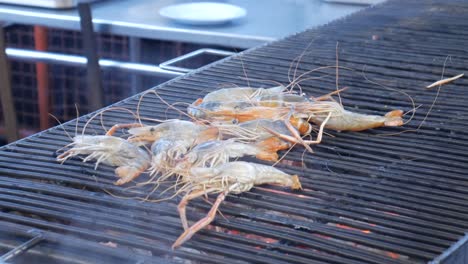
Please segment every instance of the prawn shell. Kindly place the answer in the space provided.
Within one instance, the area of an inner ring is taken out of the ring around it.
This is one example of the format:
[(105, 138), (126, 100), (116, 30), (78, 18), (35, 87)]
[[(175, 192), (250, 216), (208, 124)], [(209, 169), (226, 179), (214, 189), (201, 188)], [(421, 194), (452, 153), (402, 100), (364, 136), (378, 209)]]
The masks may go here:
[(286, 88), (283, 86), (276, 86), (278, 87), (266, 88), (268, 89), (262, 88), (241, 87), (231, 88), (225, 88), (214, 91), (209, 93), (203, 98), (203, 102), (209, 102), (216, 101), (223, 102), (243, 100), (248, 100), (256, 96), (275, 94), (282, 93)]
[(234, 161), (217, 166), (213, 168), (192, 168), (190, 171), (192, 177), (188, 177), (190, 183), (198, 189), (217, 189), (219, 192), (226, 191), (238, 194), (249, 190), (256, 185), (269, 184), (275, 184), (300, 190), (301, 186), (297, 175), (290, 175), (272, 166), (242, 161)]
[(80, 155), (85, 156), (82, 161), (87, 161), (96, 160), (96, 164), (95, 169), (101, 163), (112, 166), (116, 166), (115, 173), (120, 178), (115, 184), (120, 185), (128, 182), (139, 176), (144, 171), (150, 166), (150, 156), (146, 151), (131, 143), (119, 137), (100, 135), (95, 136), (89, 135), (74, 136), (72, 148), (57, 157), (57, 161), (64, 161), (69, 158)]
[(344, 109), (339, 103), (332, 101), (328, 101), (324, 102), (315, 102), (315, 103), (300, 109), (301, 117), (306, 117), (311, 121), (319, 125), (326, 119), (329, 113), (332, 114), (325, 126), (325, 128), (340, 131), (359, 131), (386, 126), (399, 126), (403, 125), (403, 118), (402, 120), (403, 111), (399, 110), (395, 110), (388, 113), (384, 116), (362, 114), (349, 111)]
[(190, 138), (197, 134), (206, 127), (189, 121), (173, 119), (160, 124), (153, 126), (136, 127), (128, 130), (131, 135), (132, 136), (128, 139), (132, 142), (137, 142), (141, 141), (145, 143), (150, 143), (155, 141), (161, 138)]

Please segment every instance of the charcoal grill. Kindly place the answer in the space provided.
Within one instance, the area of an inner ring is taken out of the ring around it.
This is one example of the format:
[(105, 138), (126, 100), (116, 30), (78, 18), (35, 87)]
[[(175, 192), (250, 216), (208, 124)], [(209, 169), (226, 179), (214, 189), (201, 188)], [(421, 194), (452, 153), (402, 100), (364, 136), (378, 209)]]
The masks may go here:
[[(466, 78), (443, 87), (429, 116), (417, 131), (401, 132), (418, 129), (436, 95), (436, 90), (428, 90), (423, 87), (440, 78), (445, 63), (444, 76), (454, 76), (466, 70), (467, 51), (468, 1), (421, 1), (395, 0), (370, 8), (343, 19), (240, 54), (154, 88), (168, 103), (191, 102), (206, 93), (224, 85), (246, 85), (247, 81), (241, 77), (247, 75), (249, 85), (265, 87), (272, 84), (262, 80), (288, 83), (288, 73), (292, 60), (304, 53), (296, 70), (297, 75), (313, 68), (335, 64), (335, 53), (338, 42), (339, 65), (356, 71), (339, 70), (339, 85), (352, 88), (342, 95), (344, 105), (359, 112), (383, 114), (392, 109), (411, 110), (412, 104), (399, 90), (411, 95), (419, 107), (412, 121), (401, 128), (385, 128), (356, 133), (330, 133), (312, 154), (304, 154), (300, 148), (294, 149), (278, 167), (290, 173), (300, 174), (304, 191), (292, 192), (278, 187), (262, 186), (240, 195), (230, 195), (220, 209), (225, 217), (218, 216), (210, 228), (200, 232), (181, 249), (172, 252), (170, 245), (182, 231), (176, 210), (177, 199), (159, 203), (143, 202), (133, 197), (144, 197), (145, 190), (114, 187), (113, 168), (102, 166), (95, 172), (93, 165), (71, 160), (62, 165), (55, 162), (55, 151), (70, 141), (67, 134), (75, 134), (75, 121), (46, 131), (3, 147), (0, 152), (0, 253), (3, 261), (14, 263), (185, 263), (424, 263), (467, 263), (464, 234), (468, 229), (468, 177), (466, 120), (468, 95)], [(321, 70), (314, 74), (330, 76), (301, 82), (302, 89), (310, 95), (320, 95), (335, 90), (334, 71)], [(142, 101), (141, 114), (158, 118), (176, 118), (180, 115), (154, 97), (148, 96)], [(124, 112), (106, 112), (104, 125), (130, 122), (132, 118)], [(210, 206), (204, 201), (195, 201), (189, 209), (189, 219), (201, 218)], [(135, 110), (139, 96), (135, 96), (114, 105)], [(102, 133), (101, 124), (97, 120), (89, 125), (87, 133)], [(84, 116), (77, 125), (79, 131), (90, 116)]]

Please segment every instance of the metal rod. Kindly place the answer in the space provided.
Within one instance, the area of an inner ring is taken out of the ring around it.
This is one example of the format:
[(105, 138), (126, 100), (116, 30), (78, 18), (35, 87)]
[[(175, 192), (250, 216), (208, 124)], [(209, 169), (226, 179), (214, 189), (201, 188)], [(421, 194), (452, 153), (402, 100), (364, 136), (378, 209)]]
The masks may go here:
[(427, 263), (430, 264), (460, 264), (465, 263), (468, 259), (468, 234), (465, 234), (461, 239), (446, 250), (440, 255), (433, 260)]
[[(31, 50), (12, 48), (6, 48), (6, 55), (11, 59), (32, 62), (37, 62), (37, 61), (54, 64), (85, 67), (87, 64), (87, 60), (85, 57), (73, 55), (68, 55), (50, 52), (44, 52)], [(154, 76), (171, 77), (171, 78), (183, 75), (183, 73), (166, 70), (154, 65), (136, 63), (116, 61), (115, 60), (99, 59), (99, 65), (103, 68), (115, 69), (132, 72)]]
[(185, 68), (185, 67), (172, 66), (172, 64), (175, 64), (182, 61), (187, 60), (202, 54), (210, 54), (227, 57), (236, 54), (235, 52), (226, 51), (222, 50), (206, 48), (203, 48), (186, 54), (172, 59), (164, 62), (159, 65), (159, 67), (163, 69), (168, 70), (184, 73), (187, 73), (194, 70), (196, 69)]
[[(136, 62), (140, 61), (141, 57), (141, 40), (140, 38), (130, 37), (129, 40), (129, 51), (130, 59), (132, 62)], [(128, 96), (130, 96), (136, 94), (137, 92), (141, 90), (142, 84), (142, 77), (134, 74), (131, 77), (131, 87), (130, 87)]]
[(7, 261), (15, 257), (24, 253), (29, 249), (37, 244), (43, 240), (43, 238), (42, 234), (41, 234), (36, 235), (36, 236), (17, 247), (16, 247), (0, 257), (0, 261), (6, 262)]
[(87, 75), (88, 97), (88, 103), (90, 107), (90, 110), (96, 110), (102, 108), (104, 101), (101, 79), (101, 74), (99, 64), (99, 59), (97, 53), (94, 33), (92, 19), (91, 11), (90, 7), (88, 3), (78, 3), (78, 9), (80, 18), (80, 22), (83, 39), (83, 44), (84, 50), (87, 60)]
[(9, 66), (5, 49), (5, 38), (3, 26), (0, 23), (0, 89), (0, 97), (4, 119), (6, 127), (6, 137), (8, 142), (12, 142), (18, 139), (17, 120), (16, 112), (14, 106), (14, 100), (13, 100), (11, 83)]

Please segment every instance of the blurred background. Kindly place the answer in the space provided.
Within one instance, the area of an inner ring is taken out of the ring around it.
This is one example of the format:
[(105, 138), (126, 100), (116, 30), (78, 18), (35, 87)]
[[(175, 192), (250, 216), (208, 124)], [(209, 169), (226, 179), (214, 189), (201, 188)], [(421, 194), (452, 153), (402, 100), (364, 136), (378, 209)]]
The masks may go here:
[[(0, 119), (0, 145), (32, 134), (58, 124), (49, 114), (64, 122), (76, 118), (76, 106), (81, 114), (85, 114), (123, 99), (237, 52), (252, 48), (306, 29), (338, 19), (379, 1), (349, 0), (336, 1), (306, 0), (216, 1), (197, 6), (202, 1), (138, 0), (107, 0), (97, 1), (55, 0), (34, 1), (28, 0), (0, 0), (1, 49), (2, 103)], [(190, 57), (178, 61), (179, 57), (201, 49)]]

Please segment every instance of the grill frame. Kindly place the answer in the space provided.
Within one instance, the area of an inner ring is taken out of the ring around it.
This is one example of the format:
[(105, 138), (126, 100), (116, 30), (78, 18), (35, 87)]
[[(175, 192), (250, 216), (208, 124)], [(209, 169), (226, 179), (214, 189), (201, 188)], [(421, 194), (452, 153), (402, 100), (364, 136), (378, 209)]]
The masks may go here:
[[(193, 251), (170, 251), (169, 246), (181, 231), (176, 210), (176, 201), (155, 204), (115, 198), (105, 193), (102, 188), (120, 195), (143, 195), (111, 185), (114, 180), (112, 168), (104, 166), (94, 172), (93, 165), (71, 160), (62, 165), (55, 162), (54, 152), (69, 140), (60, 127), (56, 127), (0, 148), (0, 209), (9, 211), (0, 211), (0, 225), (24, 232), (35, 229), (61, 240), (78, 238), (89, 246), (100, 242), (113, 241), (122, 246), (151, 251), (159, 256), (146, 257), (140, 253), (129, 255), (129, 261), (177, 261), (177, 258), (203, 262), (334, 263), (421, 263), (435, 258), (462, 237), (468, 228), (468, 208), (462, 204), (468, 196), (466, 177), (467, 167), (463, 162), (468, 136), (456, 115), (466, 114), (462, 102), (468, 95), (462, 88), (468, 82), (461, 79), (442, 90), (439, 103), (419, 133), (405, 133), (395, 137), (386, 137), (382, 134), (403, 131), (388, 128), (358, 133), (332, 133), (336, 138), (327, 137), (323, 143), (315, 148), (318, 153), (304, 157), (306, 168), (279, 165), (287, 172), (300, 174), (305, 190), (294, 194), (305, 195), (307, 199), (275, 193), (267, 190), (285, 191), (280, 188), (261, 187), (240, 195), (230, 195), (220, 209), (230, 221), (218, 216), (213, 224), (218, 227), (280, 240), (272, 244), (250, 237), (211, 230), (200, 231), (186, 246)], [(373, 80), (391, 79), (389, 86), (409, 92), (424, 105), (407, 128), (414, 129), (423, 118), (434, 94), (422, 87), (440, 77), (441, 66), (445, 59), (440, 50), (453, 52), (454, 57), (446, 72), (457, 74), (464, 69), (463, 62), (468, 56), (459, 46), (459, 41), (445, 49), (440, 45), (447, 36), (436, 27), (433, 35), (429, 29), (436, 21), (450, 27), (450, 32), (459, 33), (462, 22), (455, 20), (468, 6), (465, 1), (431, 1), (421, 4), (417, 1), (390, 1), (319, 28), (309, 30), (273, 43), (249, 50), (168, 82), (156, 88), (167, 101), (192, 102), (196, 97), (216, 88), (221, 80), (243, 86), (245, 81), (238, 78), (246, 72), (250, 78), (265, 78), (285, 82), (290, 61), (302, 53), (297, 47), (305, 47), (313, 39), (312, 55), (306, 55), (297, 69), (304, 71), (320, 65), (334, 65), (335, 42), (339, 41), (340, 65), (361, 67), (360, 58), (366, 58), (365, 75)], [(353, 87), (344, 94), (344, 106), (359, 105), (359, 112), (383, 114), (383, 108), (401, 107), (407, 110), (410, 104), (395, 93), (379, 90), (365, 80), (341, 70), (339, 82)], [(334, 87), (334, 78), (308, 81), (304, 86), (310, 94), (324, 94)], [(153, 99), (145, 99), (141, 112), (146, 116), (157, 114), (157, 118), (164, 117), (167, 107)], [(192, 219), (200, 218), (210, 205), (194, 201), (188, 215)], [(122, 113), (110, 113), (106, 115), (107, 128), (115, 122), (130, 119)], [(396, 259), (371, 251), (371, 247), (403, 255), (411, 255), (411, 259)], [(136, 95), (112, 106), (136, 107)], [(302, 158), (302, 150), (296, 148), (287, 158), (296, 161)], [(121, 257), (132, 251), (123, 249), (123, 254), (116, 254), (117, 250), (102, 250), (110, 256)], [(396, 44), (405, 44), (419, 53), (403, 52)], [(68, 133), (74, 134), (75, 122), (63, 124)], [(93, 123), (89, 132), (100, 132), (100, 125)], [(250, 79), (251, 86), (267, 86), (261, 82)], [(426, 38), (431, 39), (431, 44), (419, 41)], [(93, 114), (80, 118), (81, 124)], [(171, 112), (167, 117), (178, 117), (177, 113)], [(345, 229), (331, 223), (353, 227)], [(371, 232), (369, 236), (364, 234), (365, 229)], [(360, 244), (356, 248), (349, 243)], [(410, 34), (414, 39), (404, 38)]]

